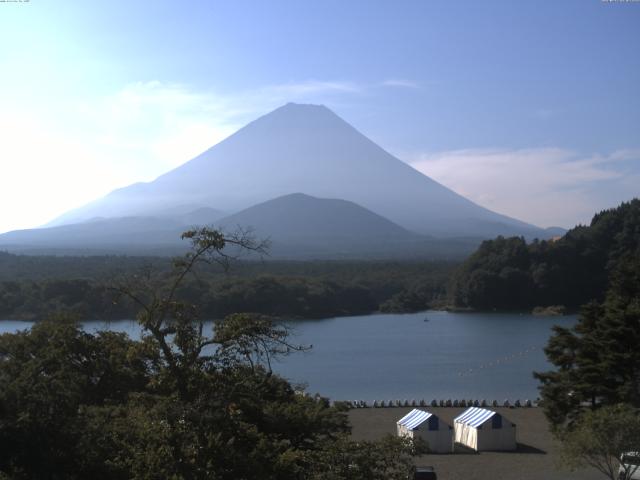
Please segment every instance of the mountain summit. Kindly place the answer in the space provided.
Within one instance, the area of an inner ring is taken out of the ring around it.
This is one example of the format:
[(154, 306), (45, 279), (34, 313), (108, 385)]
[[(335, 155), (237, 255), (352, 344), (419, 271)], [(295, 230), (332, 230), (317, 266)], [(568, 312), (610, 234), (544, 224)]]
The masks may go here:
[(327, 108), (323, 106), (289, 103), (257, 119), (195, 158), (148, 183), (139, 183), (114, 191), (105, 197), (56, 219), (51, 225), (80, 222), (94, 217), (155, 216), (172, 206), (189, 204), (234, 213), (259, 203), (297, 191), (315, 197), (340, 199), (353, 202), (411, 231), (442, 237), (463, 236), (492, 237), (498, 234), (546, 237), (544, 231), (526, 223), (498, 214), (477, 205), (424, 175), (385, 151)]

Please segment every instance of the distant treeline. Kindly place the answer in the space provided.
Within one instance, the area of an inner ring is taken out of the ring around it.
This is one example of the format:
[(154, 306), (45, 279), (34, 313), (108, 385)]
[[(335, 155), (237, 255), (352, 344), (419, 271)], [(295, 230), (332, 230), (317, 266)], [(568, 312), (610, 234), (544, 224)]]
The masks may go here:
[(507, 309), (520, 310), (541, 306), (563, 305), (570, 309), (575, 309), (592, 300), (601, 301), (608, 287), (609, 274), (621, 263), (640, 255), (640, 200), (635, 199), (614, 209), (602, 211), (594, 216), (590, 226), (578, 226), (556, 241), (535, 241), (528, 244), (521, 238), (502, 238), (483, 242), (479, 249), (464, 262), (454, 274), (448, 292), (449, 302), (457, 306), (481, 310), (494, 309), (503, 310)]
[[(601, 301), (608, 287), (610, 273), (622, 262), (640, 255), (640, 200), (636, 199), (595, 215), (590, 226), (578, 226), (556, 241), (535, 241), (528, 243), (517, 237), (486, 241), (463, 263), (424, 261), (244, 261), (235, 263), (229, 275), (212, 266), (199, 271), (197, 278), (182, 285), (181, 297), (199, 307), (201, 317), (213, 319), (237, 312), (250, 312), (283, 317), (314, 318), (382, 312), (410, 312), (449, 306), (479, 310), (521, 310), (560, 305), (572, 311), (592, 300)], [(82, 319), (113, 319), (133, 318), (138, 311), (133, 304), (114, 302), (112, 286), (142, 270), (149, 268), (160, 274), (169, 270), (171, 261), (165, 257), (137, 257), (115, 256), (70, 257), (16, 255), (0, 252), (0, 319), (39, 319), (57, 311), (76, 313)]]
[[(181, 298), (198, 306), (202, 318), (220, 318), (234, 312), (252, 312), (282, 317), (311, 318), (369, 313), (373, 311), (416, 311), (445, 303), (447, 282), (456, 264), (444, 262), (241, 262), (233, 266), (230, 275), (212, 267), (200, 271), (197, 278), (183, 284), (180, 293)], [(133, 304), (116, 298), (113, 288), (120, 282), (147, 268), (153, 268), (160, 276), (170, 265), (169, 259), (112, 256), (94, 257), (35, 257), (0, 253), (0, 319), (40, 319), (55, 311), (74, 313), (82, 319), (98, 319), (111, 320), (136, 317), (137, 309)]]

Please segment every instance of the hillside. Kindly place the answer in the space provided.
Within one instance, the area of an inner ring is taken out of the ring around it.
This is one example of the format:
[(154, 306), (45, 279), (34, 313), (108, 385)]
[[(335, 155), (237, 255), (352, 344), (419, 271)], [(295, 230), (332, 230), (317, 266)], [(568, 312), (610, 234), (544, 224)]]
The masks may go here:
[(378, 215), (352, 202), (333, 199), (320, 199), (302, 194), (290, 194), (254, 206), (220, 220), (216, 223), (225, 230), (242, 226), (252, 228), (255, 235), (261, 238), (269, 238), (271, 242), (270, 252), (272, 256), (318, 256), (323, 257), (329, 255), (350, 256), (375, 255), (387, 256), (404, 251), (408, 248), (415, 250), (422, 237), (409, 231)]
[(418, 236), (382, 217), (352, 202), (334, 199), (321, 199), (298, 193), (280, 197), (254, 206), (220, 220), (218, 224), (227, 226), (245, 225), (254, 227), (258, 235), (276, 238), (326, 241), (330, 237), (341, 239), (353, 239), (360, 242), (368, 238), (393, 239), (405, 240), (418, 238)]
[(11, 252), (37, 254), (78, 255), (129, 254), (138, 255), (170, 255), (181, 253), (188, 246), (180, 238), (181, 233), (194, 226), (203, 225), (211, 225), (224, 214), (207, 206), (189, 210), (190, 206), (180, 206), (163, 212), (159, 212), (157, 217), (136, 216), (108, 218), (98, 217), (82, 222), (45, 228), (18, 230), (0, 235), (0, 248)]
[(334, 199), (320, 199), (302, 194), (290, 194), (254, 206), (218, 220), (220, 212), (206, 207), (176, 216), (176, 212), (168, 212), (164, 218), (148, 217), (95, 218), (85, 222), (46, 228), (16, 231), (0, 235), (0, 247), (12, 252), (33, 254), (84, 255), (122, 254), (139, 255), (173, 255), (183, 252), (188, 244), (180, 239), (180, 234), (195, 225), (213, 225), (228, 232), (238, 229), (251, 229), (257, 238), (270, 240), (269, 257), (277, 259), (386, 259), (395, 258), (450, 259), (459, 260), (470, 254), (482, 239), (478, 238), (439, 239), (413, 233), (374, 213), (352, 202)]
[(619, 264), (640, 256), (640, 199), (635, 199), (614, 209), (602, 211), (594, 216), (589, 226), (579, 226), (569, 231), (557, 241), (536, 241), (527, 244), (522, 238), (506, 238), (502, 237), (482, 243), (480, 247), (456, 272), (450, 291), (450, 301), (457, 306), (479, 309), (528, 309), (538, 306), (562, 305), (574, 309), (592, 300), (601, 301), (608, 287), (609, 275)]
[(129, 253), (148, 254), (158, 254), (175, 253), (181, 248), (180, 234), (188, 228), (185, 223), (166, 218), (144, 217), (120, 217), (116, 218), (95, 218), (85, 222), (46, 228), (19, 230), (0, 235), (0, 248), (10, 251), (23, 253), (80, 254)]

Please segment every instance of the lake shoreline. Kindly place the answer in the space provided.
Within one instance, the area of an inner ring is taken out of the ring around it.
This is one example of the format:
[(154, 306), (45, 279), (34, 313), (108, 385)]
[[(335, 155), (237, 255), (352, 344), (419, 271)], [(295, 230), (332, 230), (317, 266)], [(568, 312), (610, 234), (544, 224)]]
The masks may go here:
[[(433, 399), (485, 400), (490, 404), (495, 400), (501, 405), (505, 399), (533, 402), (539, 396), (538, 385), (531, 372), (552, 370), (543, 352), (554, 325), (569, 327), (575, 323), (576, 317), (542, 317), (497, 313), (455, 313), (431, 310), (413, 314), (382, 314), (324, 318), (320, 320), (291, 320), (283, 323), (289, 328), (291, 342), (312, 347), (310, 351), (285, 356), (273, 362), (273, 371), (296, 385), (307, 384), (306, 392), (337, 400), (363, 400), (372, 405), (374, 401), (425, 400), (429, 405)], [(81, 322), (85, 331), (92, 333), (102, 330), (124, 332), (133, 339), (141, 338), (141, 326), (134, 320)], [(33, 323), (18, 321), (0, 322), (0, 332), (12, 332), (28, 329)], [(205, 321), (205, 332), (212, 333), (213, 324)]]
[[(575, 315), (579, 313), (580, 309), (569, 309), (561, 305), (555, 305), (543, 307), (539, 306), (535, 307), (530, 310), (524, 310), (492, 309), (484, 310), (467, 307), (460, 307), (452, 305), (438, 304), (423, 309), (400, 311), (373, 310), (364, 312), (338, 312), (334, 315), (330, 316), (314, 315), (304, 316), (290, 315), (272, 316), (277, 320), (285, 322), (292, 321), (320, 321), (335, 318), (339, 318), (358, 317), (368, 315), (385, 315), (394, 314), (398, 315), (434, 312), (444, 312), (460, 314), (497, 314), (530, 315), (537, 317), (565, 317)], [(0, 323), (10, 321), (17, 321), (35, 323), (45, 320), (43, 318), (39, 318), (36, 314), (18, 315), (13, 318), (10, 314), (0, 319)], [(94, 321), (105, 322), (115, 322), (128, 321), (133, 320), (129, 317), (119, 318), (84, 318), (80, 317), (78, 321), (81, 323)], [(208, 318), (203, 321), (215, 321), (216, 319)]]

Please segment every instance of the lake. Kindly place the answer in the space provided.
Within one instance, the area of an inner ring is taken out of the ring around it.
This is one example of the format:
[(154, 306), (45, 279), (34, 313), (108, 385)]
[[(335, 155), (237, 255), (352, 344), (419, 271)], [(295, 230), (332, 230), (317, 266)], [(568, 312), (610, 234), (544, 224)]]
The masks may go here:
[[(333, 399), (348, 400), (360, 399), (370, 402), (374, 400), (450, 399), (525, 400), (538, 398), (537, 385), (531, 371), (543, 371), (550, 368), (543, 351), (554, 325), (571, 326), (577, 317), (539, 317), (526, 314), (500, 313), (458, 313), (431, 311), (414, 314), (379, 314), (288, 322), (297, 343), (314, 346), (309, 352), (294, 354), (273, 365), (276, 371), (295, 383), (307, 383), (309, 393), (318, 392)], [(89, 332), (107, 328), (125, 332), (137, 338), (140, 330), (134, 321), (118, 321), (107, 324), (103, 322), (85, 322), (85, 327)], [(30, 327), (28, 322), (0, 321), (0, 334)]]

